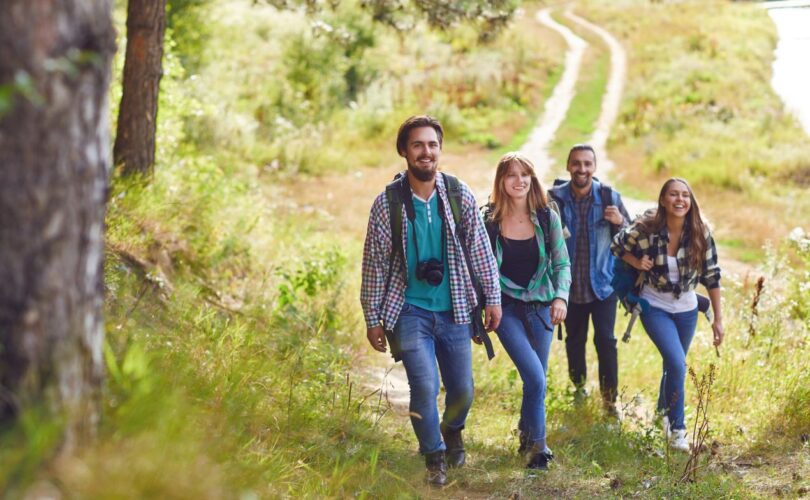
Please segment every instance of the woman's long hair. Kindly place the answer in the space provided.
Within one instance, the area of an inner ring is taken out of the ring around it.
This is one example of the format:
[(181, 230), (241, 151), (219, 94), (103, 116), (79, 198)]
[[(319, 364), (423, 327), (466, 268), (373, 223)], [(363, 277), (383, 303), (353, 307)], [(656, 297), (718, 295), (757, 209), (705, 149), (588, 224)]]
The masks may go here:
[(537, 210), (537, 209), (546, 207), (548, 203), (545, 191), (536, 175), (534, 166), (530, 160), (519, 152), (511, 152), (505, 154), (499, 161), (497, 166), (493, 189), (489, 199), (492, 205), (491, 216), (493, 221), (500, 222), (508, 210), (509, 202), (509, 197), (504, 188), (504, 180), (512, 164), (516, 164), (523, 170), (521, 171), (531, 176), (531, 184), (527, 198), (529, 214)]
[(675, 182), (684, 183), (690, 195), (690, 208), (685, 217), (684, 234), (687, 238), (687, 245), (686, 250), (689, 267), (696, 270), (702, 269), (708, 245), (706, 237), (708, 226), (701, 216), (699, 204), (688, 182), (682, 178), (670, 178), (663, 185), (659, 194), (657, 210), (651, 210), (644, 214), (640, 222), (643, 231), (648, 234), (661, 232), (666, 225), (666, 211), (663, 206), (662, 201), (670, 186)]

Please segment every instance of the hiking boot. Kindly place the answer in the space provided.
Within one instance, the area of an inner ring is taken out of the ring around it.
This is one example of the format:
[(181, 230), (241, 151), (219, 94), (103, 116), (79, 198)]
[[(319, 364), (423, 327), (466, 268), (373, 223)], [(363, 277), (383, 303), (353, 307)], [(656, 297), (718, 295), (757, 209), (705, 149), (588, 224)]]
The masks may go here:
[(442, 487), (446, 485), (447, 481), (445, 457), (444, 451), (440, 451), (425, 455), (426, 469), (426, 481), (429, 485)]
[(461, 429), (454, 431), (447, 429), (443, 426), (441, 428), (441, 433), (446, 446), (446, 461), (448, 466), (452, 468), (460, 467), (464, 465), (466, 460), (466, 456)]
[(690, 447), (689, 442), (686, 436), (686, 429), (676, 429), (671, 431), (671, 437), (669, 441), (669, 446), (673, 449), (684, 452), (690, 452)]
[(530, 452), (530, 459), (526, 466), (527, 469), (534, 470), (548, 470), (548, 464), (554, 459), (552, 452), (547, 448), (541, 450), (536, 445), (532, 445)]
[(583, 405), (586, 401), (589, 395), (589, 393), (585, 387), (580, 386), (576, 388), (573, 394), (573, 399), (574, 405), (578, 406)]
[(619, 422), (623, 419), (623, 415), (621, 407), (612, 401), (604, 400), (603, 403), (603, 408), (606, 415), (611, 418)]

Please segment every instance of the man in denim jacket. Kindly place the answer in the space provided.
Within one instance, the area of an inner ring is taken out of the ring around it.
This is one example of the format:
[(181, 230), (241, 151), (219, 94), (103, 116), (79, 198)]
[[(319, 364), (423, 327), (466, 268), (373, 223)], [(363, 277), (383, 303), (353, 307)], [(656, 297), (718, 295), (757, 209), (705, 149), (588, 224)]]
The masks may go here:
[(570, 377), (576, 388), (575, 396), (578, 400), (586, 395), (584, 387), (587, 375), (585, 349), (590, 317), (594, 327), (594, 342), (598, 356), (600, 389), (605, 409), (614, 416), (619, 416), (616, 400), (618, 391), (618, 368), (616, 342), (614, 331), (617, 307), (617, 299), (611, 286), (614, 258), (610, 250), (611, 241), (616, 229), (629, 224), (630, 218), (618, 192), (605, 188), (610, 197), (610, 204), (603, 200), (603, 185), (593, 177), (596, 170), (595, 151), (589, 144), (577, 144), (570, 150), (567, 161), (567, 169), (571, 180), (556, 186), (549, 193), (560, 207), (562, 221), (570, 233), (566, 243), (572, 266), (572, 281), (569, 298), (568, 314), (565, 323), (567, 333), (566, 348)]

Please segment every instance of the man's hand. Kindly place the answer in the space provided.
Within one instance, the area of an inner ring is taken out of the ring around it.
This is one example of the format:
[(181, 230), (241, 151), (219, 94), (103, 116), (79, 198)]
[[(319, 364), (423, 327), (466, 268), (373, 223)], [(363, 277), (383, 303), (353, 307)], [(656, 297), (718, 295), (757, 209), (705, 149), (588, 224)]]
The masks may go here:
[(383, 327), (378, 325), (374, 327), (367, 329), (367, 337), (372, 347), (376, 350), (380, 352), (386, 352), (386, 339), (384, 333)]
[(502, 314), (502, 309), (500, 305), (486, 305), (485, 308), (485, 327), (486, 331), (494, 331), (499, 325), (501, 320)]
[(567, 314), (567, 305), (565, 301), (559, 298), (557, 298), (552, 301), (550, 308), (550, 313), (551, 321), (552, 325), (556, 326), (563, 322)]
[(611, 205), (606, 207), (603, 213), (604, 218), (610, 222), (615, 225), (622, 225), (624, 221), (624, 217), (622, 215), (617, 206)]

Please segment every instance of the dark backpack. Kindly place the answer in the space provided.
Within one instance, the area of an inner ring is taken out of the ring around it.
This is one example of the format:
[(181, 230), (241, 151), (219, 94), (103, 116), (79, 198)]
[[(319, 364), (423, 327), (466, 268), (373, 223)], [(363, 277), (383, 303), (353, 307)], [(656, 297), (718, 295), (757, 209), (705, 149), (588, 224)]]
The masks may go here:
[[(385, 288), (387, 296), (394, 263), (398, 254), (404, 264), (402, 225), (402, 208), (404, 204), (407, 219), (412, 222), (415, 218), (415, 211), (413, 205), (411, 191), (405, 172), (400, 172), (395, 176), (393, 181), (386, 186), (386, 196), (389, 208), (389, 216), (392, 241), (392, 250), (390, 255), (389, 270)], [(473, 271), (469, 251), (465, 242), (461, 240), (465, 262), (477, 296), (477, 304), (472, 311), (472, 336), (481, 340), (485, 347), (489, 359), (494, 358), (494, 351), (492, 343), (483, 325), (483, 311), (484, 297), (482, 288)], [(454, 222), (459, 231), (464, 231), (461, 221), (462, 213), (462, 192), (460, 182), (457, 177), (441, 172), (446, 189)], [(401, 357), (399, 345), (393, 333), (386, 329), (386, 334), (395, 361), (399, 361)], [(439, 213), (440, 217), (444, 217), (444, 212), (440, 208)]]
[[(551, 251), (550, 226), (551, 209), (558, 213), (557, 205), (551, 200), (549, 205), (545, 207), (536, 210), (536, 215), (544, 235), (544, 243), (545, 253), (550, 259)], [(492, 220), (492, 213), (493, 205), (490, 203), (481, 207), (481, 212), (494, 255), (496, 251), (496, 245), (497, 239), (500, 234), (499, 224)]]
[[(613, 205), (613, 190), (611, 186), (600, 181), (594, 177), (594, 179), (600, 182), (600, 197), (603, 207)], [(558, 213), (562, 213), (565, 204), (562, 198), (556, 195), (554, 190), (552, 189), (547, 192), (549, 198), (554, 200), (558, 207)], [(612, 237), (619, 232), (620, 226), (611, 223), (610, 225)], [(570, 181), (558, 178), (554, 180), (553, 184), (554, 188)]]
[[(407, 182), (407, 177), (403, 171), (395, 176), (393, 181), (386, 186), (386, 194), (389, 210), (389, 218), (391, 226), (392, 243), (391, 264), (399, 254), (404, 262), (403, 247), (402, 222), (402, 208), (404, 203), (407, 219), (413, 223), (415, 215), (410, 188)], [(462, 207), (462, 196), (460, 183), (457, 177), (441, 172), (446, 187), (451, 210), (456, 227), (460, 227)], [(443, 217), (443, 213), (440, 209), (440, 216)]]

